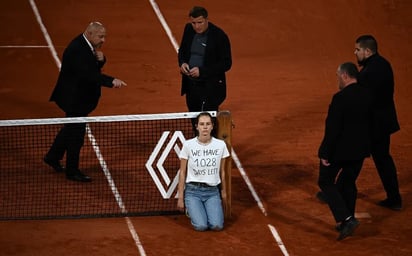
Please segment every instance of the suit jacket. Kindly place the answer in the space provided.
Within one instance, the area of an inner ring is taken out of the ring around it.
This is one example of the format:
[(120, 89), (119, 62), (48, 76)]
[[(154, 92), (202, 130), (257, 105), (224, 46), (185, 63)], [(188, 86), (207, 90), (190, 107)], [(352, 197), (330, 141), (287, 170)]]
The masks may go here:
[[(228, 37), (222, 29), (209, 22), (208, 27), (208, 32), (203, 67), (200, 67), (200, 79), (205, 81), (207, 87), (212, 87), (212, 93), (218, 98), (218, 102), (222, 103), (226, 97), (226, 78), (225, 74), (231, 67), (232, 63), (230, 42)], [(178, 59), (179, 67), (184, 63), (189, 63), (191, 52), (192, 41), (196, 33), (193, 29), (191, 24), (189, 23), (185, 25), (185, 26), (178, 54)], [(182, 75), (182, 80), (181, 95), (183, 95), (187, 92), (190, 85), (190, 80), (186, 75)]]
[(334, 95), (328, 109), (328, 114), (325, 123), (325, 128), (324, 137), (318, 151), (319, 158), (327, 159), (331, 162), (336, 161), (359, 160), (369, 156), (370, 152), (370, 119), (370, 110), (371, 98), (367, 89), (355, 83), (345, 87)]
[(50, 101), (55, 101), (58, 106), (66, 113), (75, 113), (81, 115), (87, 115), (96, 108), (101, 94), (101, 86), (112, 87), (112, 82), (115, 78), (101, 73), (101, 69), (106, 60), (101, 62), (97, 61), (95, 56), (83, 35), (81, 34), (71, 41), (63, 53), (62, 63), (57, 82), (50, 98)]
[(394, 78), (392, 68), (389, 62), (383, 57), (376, 53), (361, 63), (362, 68), (359, 74), (358, 81), (361, 84), (367, 87), (370, 91), (373, 97), (372, 114), (372, 135), (376, 137), (393, 133), (401, 129), (400, 128), (398, 121), (393, 97), (394, 93)]

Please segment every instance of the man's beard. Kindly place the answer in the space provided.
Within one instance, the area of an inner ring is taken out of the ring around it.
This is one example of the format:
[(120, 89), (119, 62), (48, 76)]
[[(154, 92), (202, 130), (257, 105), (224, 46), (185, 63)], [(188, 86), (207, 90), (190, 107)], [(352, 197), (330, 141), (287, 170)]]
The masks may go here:
[(360, 67), (363, 67), (366, 61), (366, 58), (362, 59), (364, 60), (358, 60), (357, 62)]

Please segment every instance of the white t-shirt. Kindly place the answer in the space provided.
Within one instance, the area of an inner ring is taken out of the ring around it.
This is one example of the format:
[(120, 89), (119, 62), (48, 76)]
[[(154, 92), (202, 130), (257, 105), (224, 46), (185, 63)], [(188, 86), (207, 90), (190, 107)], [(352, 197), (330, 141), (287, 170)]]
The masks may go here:
[(184, 142), (182, 149), (179, 155), (180, 159), (188, 159), (186, 182), (198, 182), (207, 183), (208, 185), (215, 186), (221, 183), (220, 174), (220, 169), (221, 159), (229, 157), (229, 153), (224, 141), (213, 137), (212, 138), (209, 144), (205, 145), (201, 144), (196, 136), (196, 138), (190, 139)]

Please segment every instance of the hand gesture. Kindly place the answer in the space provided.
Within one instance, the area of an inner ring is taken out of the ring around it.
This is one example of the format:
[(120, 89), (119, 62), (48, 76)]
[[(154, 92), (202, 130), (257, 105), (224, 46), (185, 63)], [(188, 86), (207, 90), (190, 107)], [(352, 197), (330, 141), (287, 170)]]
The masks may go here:
[(320, 159), (322, 165), (325, 166), (329, 166), (330, 164), (328, 160), (326, 159)]
[(127, 86), (127, 84), (123, 81), (119, 79), (115, 78), (112, 83), (113, 84), (113, 88), (119, 88), (125, 86)]
[(188, 64), (187, 63), (183, 63), (180, 68), (181, 73), (186, 75), (189, 76), (190, 74), (190, 69)]
[(96, 50), (95, 53), (95, 54), (97, 61), (103, 62), (104, 60), (104, 55), (102, 51), (100, 51)]

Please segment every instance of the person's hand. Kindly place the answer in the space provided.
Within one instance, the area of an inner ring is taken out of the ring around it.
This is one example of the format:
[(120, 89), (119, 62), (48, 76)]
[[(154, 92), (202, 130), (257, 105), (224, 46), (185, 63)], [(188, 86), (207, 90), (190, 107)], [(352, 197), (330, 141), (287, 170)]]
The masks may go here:
[(325, 166), (329, 166), (330, 164), (328, 160), (327, 159), (323, 159), (321, 158), (320, 160), (322, 165)]
[(180, 211), (184, 211), (184, 205), (183, 198), (178, 198), (177, 206)]
[(99, 61), (103, 62), (104, 60), (104, 55), (102, 51), (100, 51), (96, 50), (95, 53), (96, 59)]
[(193, 68), (189, 70), (189, 76), (196, 78), (198, 78), (200, 76), (200, 72), (198, 67), (193, 67)]
[(112, 83), (113, 84), (113, 88), (119, 88), (125, 86), (127, 86), (127, 84), (123, 81), (119, 79), (115, 78)]
[(221, 191), (222, 207), (224, 212), (226, 212), (227, 198), (226, 192), (223, 188)]
[(226, 203), (226, 197), (227, 199), (226, 191), (222, 189), (221, 191), (221, 195), (222, 201)]
[(181, 73), (186, 75), (189, 76), (190, 74), (190, 69), (188, 64), (187, 63), (183, 63), (180, 68)]

